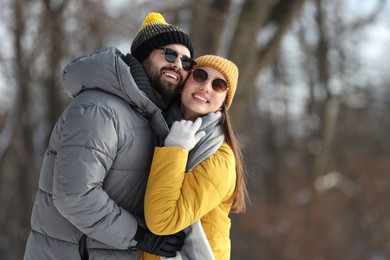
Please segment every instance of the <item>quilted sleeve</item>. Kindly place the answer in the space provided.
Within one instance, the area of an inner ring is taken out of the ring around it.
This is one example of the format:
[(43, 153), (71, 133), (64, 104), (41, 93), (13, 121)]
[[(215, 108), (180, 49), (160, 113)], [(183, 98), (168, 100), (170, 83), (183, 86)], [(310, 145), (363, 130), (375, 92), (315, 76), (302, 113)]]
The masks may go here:
[(60, 145), (55, 162), (53, 186), (53, 196), (54, 204), (62, 215), (82, 232), (99, 241), (120, 249), (125, 249), (129, 247), (135, 231), (129, 228), (137, 225), (136, 218), (118, 206), (107, 194), (102, 187), (103, 181), (115, 158), (118, 140), (118, 135), (112, 115), (106, 109), (94, 104), (82, 104), (72, 109), (69, 113), (62, 129)]

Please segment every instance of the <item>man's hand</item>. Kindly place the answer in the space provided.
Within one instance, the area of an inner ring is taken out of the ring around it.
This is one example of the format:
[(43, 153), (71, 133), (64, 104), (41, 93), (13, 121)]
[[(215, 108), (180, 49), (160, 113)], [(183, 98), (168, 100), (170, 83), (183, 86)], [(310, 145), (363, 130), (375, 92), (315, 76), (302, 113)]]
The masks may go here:
[(175, 121), (172, 126), (168, 135), (165, 140), (165, 147), (176, 147), (188, 150), (191, 150), (198, 142), (201, 138), (205, 136), (205, 132), (201, 131), (197, 133), (202, 123), (202, 118), (200, 117), (193, 122), (188, 120)]
[(184, 231), (181, 231), (177, 233), (172, 235), (160, 236), (156, 235), (145, 229), (140, 226), (139, 225), (134, 239), (138, 242), (136, 246), (139, 249), (145, 252), (165, 257), (175, 257), (177, 251), (180, 251), (184, 243), (184, 240), (186, 235)]

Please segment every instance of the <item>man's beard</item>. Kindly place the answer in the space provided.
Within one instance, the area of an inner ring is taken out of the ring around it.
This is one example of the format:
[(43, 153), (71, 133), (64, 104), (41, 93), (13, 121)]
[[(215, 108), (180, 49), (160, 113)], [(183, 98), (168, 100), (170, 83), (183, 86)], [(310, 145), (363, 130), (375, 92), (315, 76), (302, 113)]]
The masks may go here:
[[(157, 94), (161, 97), (165, 99), (171, 100), (179, 96), (180, 90), (183, 80), (181, 76), (182, 75), (178, 73), (180, 78), (179, 77), (178, 83), (175, 84), (171, 82), (164, 80), (158, 68), (151, 62), (149, 58), (147, 58), (143, 63), (142, 65), (148, 76), (151, 84), (153, 88), (157, 91)], [(165, 70), (170, 70), (174, 71), (174, 68), (170, 68), (166, 67), (168, 68), (161, 68)]]

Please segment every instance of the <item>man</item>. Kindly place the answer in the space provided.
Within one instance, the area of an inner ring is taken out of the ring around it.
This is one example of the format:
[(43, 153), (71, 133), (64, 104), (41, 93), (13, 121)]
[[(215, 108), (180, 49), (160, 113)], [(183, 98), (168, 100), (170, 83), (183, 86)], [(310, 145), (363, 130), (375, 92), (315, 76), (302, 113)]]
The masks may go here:
[(124, 55), (115, 48), (102, 49), (88, 55), (80, 57), (68, 64), (64, 70), (63, 85), (64, 91), (74, 98), (61, 116), (53, 130), (48, 148), (45, 154), (41, 171), (38, 191), (36, 196), (31, 219), (32, 230), (29, 235), (24, 259), (139, 259), (140, 250), (162, 256), (174, 256), (181, 248), (184, 238), (182, 233), (166, 236), (155, 236), (145, 228), (143, 213), (144, 194), (154, 147), (169, 133), (162, 112), (177, 95), (194, 62), (190, 57), (194, 54), (191, 40), (180, 28), (166, 23), (163, 17), (157, 13), (151, 13), (145, 19), (131, 46), (131, 54)]

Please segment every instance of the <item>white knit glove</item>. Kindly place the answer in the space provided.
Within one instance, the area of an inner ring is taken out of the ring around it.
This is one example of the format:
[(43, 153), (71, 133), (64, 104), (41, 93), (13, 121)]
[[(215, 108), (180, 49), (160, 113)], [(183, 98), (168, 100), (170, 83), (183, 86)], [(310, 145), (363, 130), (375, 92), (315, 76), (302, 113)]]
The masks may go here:
[(199, 117), (193, 122), (188, 120), (175, 121), (172, 126), (170, 130), (168, 135), (165, 140), (165, 147), (176, 147), (188, 150), (191, 150), (198, 142), (201, 138), (205, 136), (205, 132), (201, 131), (197, 133), (203, 120)]

